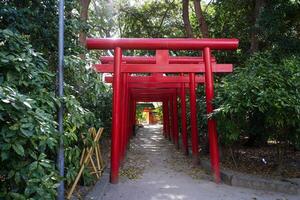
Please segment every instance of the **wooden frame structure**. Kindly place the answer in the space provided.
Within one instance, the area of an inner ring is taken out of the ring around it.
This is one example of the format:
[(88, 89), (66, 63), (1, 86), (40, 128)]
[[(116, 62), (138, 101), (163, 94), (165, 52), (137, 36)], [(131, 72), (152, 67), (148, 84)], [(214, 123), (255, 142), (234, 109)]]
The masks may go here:
[[(103, 73), (113, 73), (113, 77), (106, 77), (105, 80), (113, 84), (113, 100), (111, 165), (111, 183), (118, 183), (120, 161), (123, 161), (126, 153), (127, 146), (132, 135), (134, 135), (136, 103), (140, 101), (158, 101), (163, 102), (163, 133), (165, 137), (169, 139), (179, 148), (178, 115), (178, 97), (180, 97), (181, 117), (181, 126), (182, 148), (184, 153), (188, 155), (188, 140), (186, 122), (186, 92), (188, 91), (190, 95), (191, 129), (192, 157), (196, 165), (199, 159), (199, 151), (196, 106), (196, 90), (197, 84), (205, 84), (206, 103), (207, 114), (213, 113), (213, 108), (212, 101), (214, 97), (213, 78), (213, 73), (228, 73), (232, 72), (233, 68), (231, 64), (217, 64), (215, 58), (212, 57), (211, 50), (233, 50), (237, 49), (239, 40), (235, 39), (163, 39), (159, 38), (153, 39), (134, 38), (126, 39), (112, 39), (88, 38), (86, 45), (88, 49), (96, 49), (101, 50), (114, 49), (114, 57), (100, 57), (101, 64), (95, 64), (95, 71)], [(216, 127), (216, 123), (214, 119), (208, 119), (208, 129), (211, 163), (211, 170), (217, 183), (220, 183), (219, 154)], [(152, 57), (122, 57), (122, 50), (156, 50), (156, 55)], [(174, 57), (169, 55), (169, 50), (192, 50), (201, 51), (203, 56), (199, 57), (192, 57), (182, 56)], [(138, 76), (137, 73), (150, 73), (150, 76)], [(166, 76), (166, 73), (176, 73), (175, 76)], [(205, 74), (198, 77), (197, 73)]]

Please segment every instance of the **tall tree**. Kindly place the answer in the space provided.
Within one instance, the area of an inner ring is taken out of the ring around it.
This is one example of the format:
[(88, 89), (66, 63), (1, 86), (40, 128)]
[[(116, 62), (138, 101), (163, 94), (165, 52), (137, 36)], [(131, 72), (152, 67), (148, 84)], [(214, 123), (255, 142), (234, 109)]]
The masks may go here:
[(192, 38), (194, 37), (193, 34), (191, 24), (189, 18), (189, 0), (182, 0), (182, 12), (183, 10), (182, 14), (184, 25), (186, 33), (186, 37)]
[(259, 31), (259, 19), (261, 16), (261, 14), (265, 5), (265, 0), (255, 0), (255, 2), (253, 14), (253, 26), (251, 31), (250, 42), (250, 52), (253, 53), (257, 51), (258, 51), (259, 45), (258, 37)]
[(194, 0), (194, 4), (195, 12), (199, 25), (201, 33), (202, 33), (202, 37), (207, 38), (209, 37), (209, 33), (207, 24), (204, 16), (203, 13), (201, 6), (201, 0)]
[[(88, 19), (88, 10), (91, 0), (80, 0), (81, 9), (80, 12), (80, 19), (85, 25)], [(82, 46), (85, 46), (86, 40), (86, 31), (84, 27), (80, 32), (79, 35), (79, 41)], [(82, 58), (85, 56), (81, 55)]]

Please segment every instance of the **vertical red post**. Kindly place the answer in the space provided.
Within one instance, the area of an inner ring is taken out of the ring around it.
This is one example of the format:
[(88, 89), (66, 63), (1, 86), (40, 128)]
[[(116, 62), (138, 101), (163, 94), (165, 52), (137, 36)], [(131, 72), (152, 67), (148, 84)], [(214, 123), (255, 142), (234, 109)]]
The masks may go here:
[(124, 73), (122, 75), (122, 96), (121, 103), (122, 101), (121, 111), (120, 116), (121, 114), (121, 119), (120, 130), (119, 130), (121, 133), (121, 161), (122, 163), (125, 157), (127, 141), (126, 130), (126, 96), (127, 90), (126, 86), (127, 82), (127, 75), (128, 74)]
[(174, 95), (173, 98), (173, 113), (174, 129), (174, 133), (173, 135), (174, 141), (173, 141), (177, 149), (179, 148), (179, 139), (178, 124), (178, 110), (177, 99), (177, 95)]
[(128, 105), (127, 121), (127, 130), (129, 138), (131, 138), (132, 134), (132, 117), (133, 109), (132, 102), (132, 98), (129, 92), (129, 90), (127, 87), (128, 91), (128, 102), (127, 107)]
[(112, 122), (111, 155), (111, 167), (110, 182), (114, 184), (118, 183), (119, 175), (120, 147), (121, 149), (120, 137), (120, 133), (119, 129), (120, 129), (121, 118), (120, 113), (121, 115), (121, 83), (122, 85), (121, 69), (122, 51), (120, 47), (116, 47), (114, 50), (114, 68), (113, 89), (113, 105)]
[(168, 99), (164, 102), (166, 102), (166, 132), (167, 130), (166, 134), (166, 138), (169, 138), (170, 136), (170, 121), (169, 114), (170, 116), (169, 107), (169, 100)]
[(167, 132), (167, 128), (166, 115), (166, 101), (163, 101), (162, 105), (163, 111), (163, 134), (166, 139)]
[[(210, 149), (211, 165), (211, 169), (213, 174), (215, 178), (215, 182), (218, 183), (220, 182), (220, 178), (219, 159), (218, 140), (217, 137), (216, 124), (215, 120), (210, 118), (209, 120), (208, 118), (208, 127), (209, 143)], [(205, 88), (206, 96), (207, 114), (209, 114), (213, 112), (213, 108), (212, 101), (214, 97), (213, 78), (212, 66), (211, 61), (211, 52), (210, 48), (206, 47), (204, 50), (205, 73)]]
[(169, 140), (173, 142), (174, 125), (174, 121), (173, 118), (174, 118), (173, 113), (173, 98), (171, 95), (169, 103), (170, 112), (169, 116), (170, 120), (170, 135), (169, 133), (170, 137)]
[(129, 94), (128, 87), (129, 89), (128, 82), (128, 73), (125, 73), (125, 79), (124, 77), (125, 81), (125, 94), (123, 98), (125, 99), (125, 103), (123, 105), (125, 114), (124, 112), (124, 126), (125, 138), (124, 155), (126, 155), (127, 149), (129, 145), (129, 139), (128, 124), (129, 102)]
[(133, 131), (132, 127), (133, 109), (133, 104), (132, 95), (131, 97), (130, 93), (128, 89), (128, 96), (129, 96), (128, 100), (129, 98), (128, 103), (128, 110), (129, 108), (128, 115), (128, 122), (127, 120), (128, 128), (128, 133), (130, 140), (132, 137), (132, 129)]
[(191, 73), (189, 74), (190, 82), (190, 104), (191, 122), (191, 136), (192, 150), (193, 162), (195, 165), (199, 163), (199, 159), (198, 144), (198, 135), (197, 124), (196, 105), (196, 94), (195, 85), (196, 87), (195, 80), (195, 73)]
[(135, 130), (136, 126), (135, 128), (136, 124), (136, 100), (133, 100), (133, 112), (132, 116), (133, 114), (132, 119), (132, 126), (133, 136), (135, 136), (136, 135)]
[[(181, 98), (181, 126), (182, 132), (181, 130), (182, 142), (182, 148), (185, 155), (188, 155), (188, 139), (187, 132), (186, 115), (186, 100), (185, 87), (185, 83), (182, 83), (181, 86), (180, 96)], [(181, 76), (184, 76), (183, 72), (182, 74), (181, 72)]]

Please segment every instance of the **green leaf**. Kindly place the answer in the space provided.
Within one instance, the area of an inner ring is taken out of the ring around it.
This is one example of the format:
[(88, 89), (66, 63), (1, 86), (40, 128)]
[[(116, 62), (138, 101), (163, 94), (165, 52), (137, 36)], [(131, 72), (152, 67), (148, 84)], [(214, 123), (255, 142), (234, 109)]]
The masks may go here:
[(30, 104), (28, 102), (24, 101), (23, 104), (29, 108), (31, 109), (32, 108)]
[(38, 161), (35, 161), (29, 165), (29, 170), (31, 171), (35, 171), (33, 170), (37, 169), (38, 165)]
[(32, 136), (33, 135), (33, 131), (31, 130), (21, 128), (20, 130), (23, 134), (24, 135), (28, 137)]
[(14, 150), (18, 155), (22, 156), (26, 155), (24, 153), (24, 149), (22, 145), (18, 144), (13, 144), (12, 146)]
[(7, 180), (8, 179), (12, 178), (15, 174), (15, 171), (14, 170), (10, 170), (7, 176)]
[(8, 194), (15, 200), (25, 200), (26, 199), (24, 195), (17, 193), (12, 192)]
[(1, 153), (1, 159), (2, 161), (7, 160), (9, 156), (8, 153), (9, 152), (3, 151)]
[(52, 167), (49, 161), (50, 160), (42, 160), (40, 163), (40, 165), (46, 168), (51, 168)]

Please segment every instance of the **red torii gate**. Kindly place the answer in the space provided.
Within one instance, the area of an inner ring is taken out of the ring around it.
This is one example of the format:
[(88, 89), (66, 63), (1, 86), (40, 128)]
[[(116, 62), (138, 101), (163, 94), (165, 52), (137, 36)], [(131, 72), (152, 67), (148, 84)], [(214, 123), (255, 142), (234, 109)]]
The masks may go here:
[[(181, 97), (182, 119), (182, 125), (183, 149), (187, 154), (187, 141), (185, 107), (185, 88), (189, 88), (190, 93), (191, 115), (192, 149), (194, 161), (198, 161), (198, 136), (196, 116), (196, 95), (195, 91), (196, 83), (204, 83), (205, 87), (207, 111), (209, 115), (213, 110), (212, 102), (214, 94), (213, 89), (213, 72), (232, 72), (232, 64), (216, 64), (215, 59), (211, 55), (211, 50), (233, 50), (238, 48), (238, 39), (138, 39), (134, 38), (128, 39), (98, 39), (88, 38), (87, 43), (87, 49), (114, 49), (114, 57), (101, 57), (102, 64), (95, 65), (96, 71), (103, 72), (114, 73), (113, 78), (105, 78), (109, 82), (113, 82), (113, 104), (112, 137), (111, 162), (111, 183), (118, 183), (119, 164), (124, 158), (126, 150), (135, 122), (135, 105), (137, 101), (163, 101), (164, 123), (164, 135), (169, 137), (178, 147), (177, 95)], [(211, 168), (216, 182), (220, 182), (219, 159), (216, 128), (216, 122), (212, 119), (208, 119), (208, 127), (211, 161)], [(156, 57), (124, 57), (122, 60), (122, 50), (126, 49), (156, 50)], [(203, 57), (169, 57), (169, 50), (203, 50)], [(153, 73), (150, 77), (128, 75), (133, 73)], [(180, 76), (163, 76), (162, 73), (180, 73)], [(204, 77), (198, 77), (194, 73), (205, 73)], [(189, 73), (188, 77), (183, 73)], [(152, 83), (161, 83), (161, 85)]]

